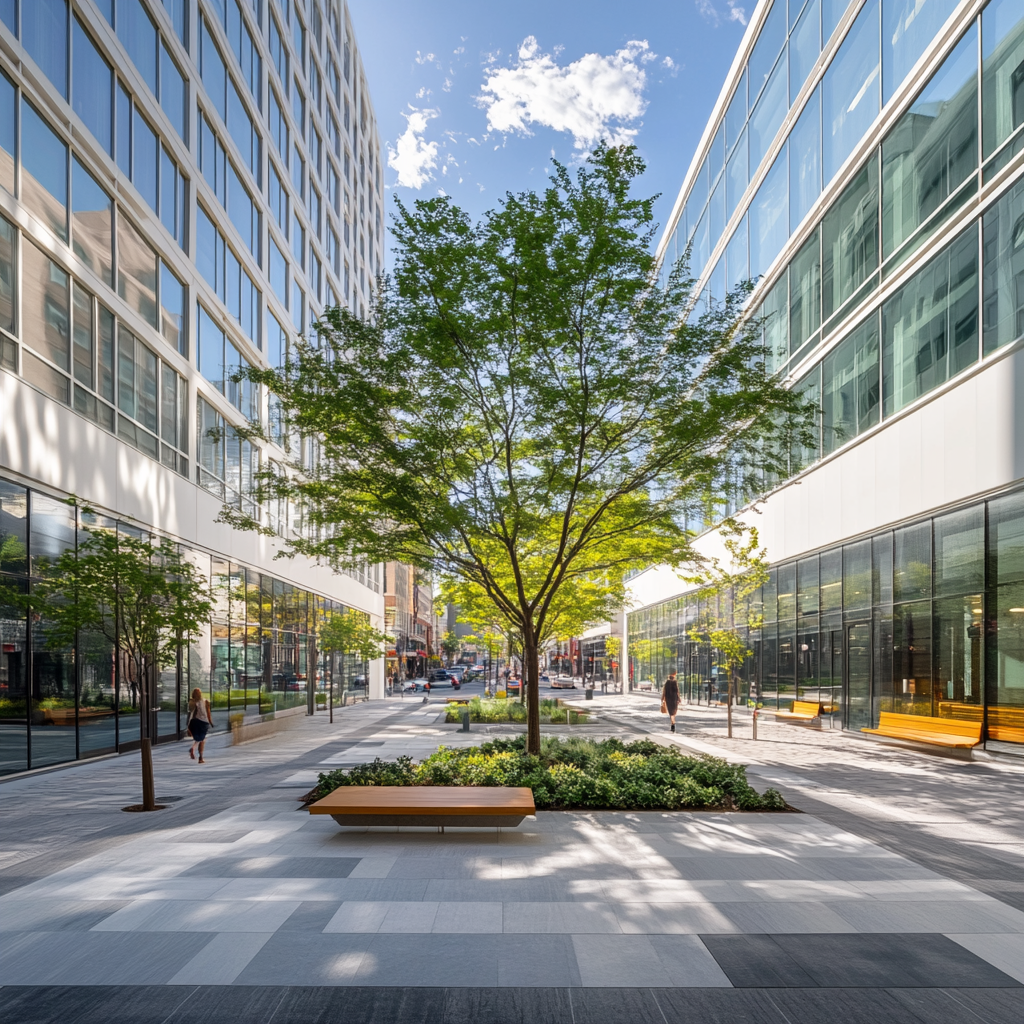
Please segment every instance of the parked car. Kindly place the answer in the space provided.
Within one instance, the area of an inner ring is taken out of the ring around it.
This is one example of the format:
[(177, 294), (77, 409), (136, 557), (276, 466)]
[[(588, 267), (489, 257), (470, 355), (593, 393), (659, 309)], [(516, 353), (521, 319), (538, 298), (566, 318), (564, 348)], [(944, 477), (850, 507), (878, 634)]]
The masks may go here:
[(479, 678), (484, 676), (486, 672), (485, 667), (481, 665), (475, 665), (470, 667), (466, 670), (465, 679), (467, 680)]
[(570, 688), (575, 689), (576, 685), (575, 680), (570, 677), (561, 676), (557, 676), (549, 682), (552, 688)]
[(431, 688), (451, 686), (458, 689), (458, 685), (448, 671), (443, 669), (436, 669), (431, 671), (428, 678)]

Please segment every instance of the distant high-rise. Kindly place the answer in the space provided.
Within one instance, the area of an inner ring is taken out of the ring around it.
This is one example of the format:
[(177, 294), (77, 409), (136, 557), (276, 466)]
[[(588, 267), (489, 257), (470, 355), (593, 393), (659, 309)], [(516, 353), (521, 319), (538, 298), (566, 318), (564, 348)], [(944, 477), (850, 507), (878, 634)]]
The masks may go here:
[[(763, 319), (768, 364), (818, 407), (814, 445), (789, 451), (789, 474), (732, 495), (734, 509), (763, 497), (756, 523), (773, 564), (770, 581), (746, 603), (723, 602), (716, 616), (746, 635), (752, 654), (742, 671), (742, 698), (785, 709), (795, 698), (821, 703), (824, 726), (858, 732), (889, 712), (981, 722), (989, 749), (1024, 751), (1024, 209), (1024, 5), (1015, 0), (760, 0), (692, 161), (659, 251), (667, 265), (690, 246), (700, 311), (746, 280), (756, 282), (749, 308)], [(726, 688), (713, 652), (691, 638), (699, 608), (678, 579), (662, 567), (634, 578), (627, 642), (633, 679), (661, 681), (678, 668), (685, 698), (713, 700)]]
[[(299, 509), (281, 503), (255, 509), (249, 493), (255, 472), (286, 461), (285, 443), (264, 391), (230, 378), (246, 365), (279, 366), (290, 342), (327, 306), (340, 304), (365, 317), (383, 264), (383, 174), (381, 148), (368, 85), (344, 0), (5, 0), (0, 3), (0, 573), (4, 583), (27, 587), (33, 565), (76, 544), (95, 516), (129, 531), (153, 531), (182, 543), (212, 580), (218, 600), (212, 628), (156, 679), (155, 739), (180, 737), (188, 691), (198, 684), (218, 707), (253, 711), (307, 705), (309, 690), (337, 670), (312, 641), (317, 619), (345, 606), (383, 623), (380, 566), (366, 566), (342, 576), (302, 558), (274, 562), (280, 543), (215, 522), (224, 502), (247, 509), (284, 538), (306, 529)], [(140, 739), (140, 722), (119, 661), (103, 644), (84, 637), (77, 651), (52, 649), (43, 624), (0, 607), (0, 773), (129, 748)], [(264, 445), (239, 437), (235, 428), (258, 415), (274, 439)], [(382, 695), (383, 662), (371, 665), (369, 694)]]

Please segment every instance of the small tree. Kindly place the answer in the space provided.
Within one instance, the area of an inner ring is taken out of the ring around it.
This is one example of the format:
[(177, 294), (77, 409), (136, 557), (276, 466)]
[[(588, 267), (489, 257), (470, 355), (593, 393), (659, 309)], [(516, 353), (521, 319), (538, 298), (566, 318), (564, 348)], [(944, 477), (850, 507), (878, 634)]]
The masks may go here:
[(443, 634), (440, 645), (441, 650), (445, 656), (447, 665), (451, 666), (453, 658), (462, 650), (462, 642), (456, 634), (449, 630)]
[(605, 651), (611, 666), (614, 666), (613, 671), (613, 681), (618, 682), (619, 659), (622, 647), (622, 641), (620, 637), (608, 635), (605, 640)]
[[(382, 658), (386, 647), (394, 642), (394, 637), (373, 627), (367, 615), (351, 609), (341, 613), (330, 616), (320, 625), (318, 642), (321, 649), (329, 653), (354, 654), (363, 662), (375, 660)], [(333, 678), (330, 690), (330, 715), (333, 722)], [(342, 685), (344, 690), (344, 659), (342, 665)]]
[(43, 615), (52, 643), (73, 649), (83, 632), (102, 636), (129, 667), (129, 684), (138, 691), (139, 701), (142, 772), (143, 811), (156, 809), (151, 742), (152, 679), (158, 666), (177, 656), (178, 651), (209, 622), (212, 609), (208, 583), (194, 564), (183, 557), (177, 545), (166, 539), (155, 540), (88, 526), (77, 550), (67, 550), (42, 570), (29, 601), (34, 613)]

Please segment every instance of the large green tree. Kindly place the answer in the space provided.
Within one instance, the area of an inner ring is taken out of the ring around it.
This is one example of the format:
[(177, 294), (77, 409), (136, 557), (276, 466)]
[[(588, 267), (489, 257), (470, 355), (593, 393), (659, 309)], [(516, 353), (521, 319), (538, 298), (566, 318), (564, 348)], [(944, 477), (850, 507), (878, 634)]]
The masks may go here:
[[(281, 370), (250, 373), (274, 394), (293, 432), (315, 439), (320, 459), (264, 482), (264, 498), (285, 494), (303, 504), (308, 529), (292, 548), (339, 562), (402, 560), (479, 587), (523, 638), (529, 694), (528, 748), (539, 751), (538, 647), (559, 594), (579, 580), (606, 579), (616, 586), (630, 570), (659, 561), (685, 565), (694, 559), (686, 523), (738, 468), (774, 459), (765, 438), (797, 408), (796, 400), (765, 370), (760, 325), (743, 323), (737, 298), (697, 318), (689, 313), (692, 284), (682, 260), (661, 283), (653, 254), (653, 198), (635, 198), (631, 190), (644, 165), (633, 149), (601, 147), (574, 172), (558, 165), (546, 190), (508, 196), (476, 225), (445, 196), (397, 206), (394, 277), (383, 285), (371, 317), (363, 322), (339, 307), (325, 312), (316, 342), (296, 341), (294, 358)], [(231, 522), (259, 528), (242, 514), (225, 510)]]

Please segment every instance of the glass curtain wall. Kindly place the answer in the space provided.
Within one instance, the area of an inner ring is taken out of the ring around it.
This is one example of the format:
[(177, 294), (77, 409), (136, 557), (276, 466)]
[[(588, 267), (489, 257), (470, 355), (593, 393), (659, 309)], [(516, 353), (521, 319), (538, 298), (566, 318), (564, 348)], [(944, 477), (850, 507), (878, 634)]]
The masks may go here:
[(796, 698), (821, 704), (823, 727), (856, 730), (877, 725), (881, 711), (985, 722), (987, 744), (1024, 754), (1024, 666), (1024, 494), (1023, 490), (835, 547), (772, 568), (764, 586), (743, 600), (726, 595), (712, 607), (685, 596), (628, 614), (629, 683), (633, 689), (659, 691), (669, 671), (678, 671), (682, 698), (687, 703), (725, 702), (728, 682), (719, 654), (699, 638), (708, 623), (737, 632), (751, 653), (737, 673), (739, 703), (786, 711)]
[[(0, 479), (0, 775), (130, 748), (140, 739), (139, 707), (142, 687), (149, 686), (152, 735), (157, 742), (179, 739), (184, 733), (190, 691), (198, 686), (212, 703), (216, 729), (226, 729), (234, 715), (268, 713), (306, 704), (307, 679), (317, 620), (327, 608), (341, 614), (345, 607), (243, 566), (192, 550), (183, 552), (210, 582), (214, 606), (209, 626), (145, 681), (137, 679), (135, 667), (100, 634), (80, 633), (76, 645), (66, 648), (55, 642), (43, 617), (29, 623), (18, 595), (28, 593), (41, 572), (65, 551), (76, 551), (86, 529), (149, 537), (137, 528)], [(336, 706), (368, 695), (369, 664), (347, 652), (338, 652), (330, 666), (319, 656), (318, 679), (335, 679)]]

